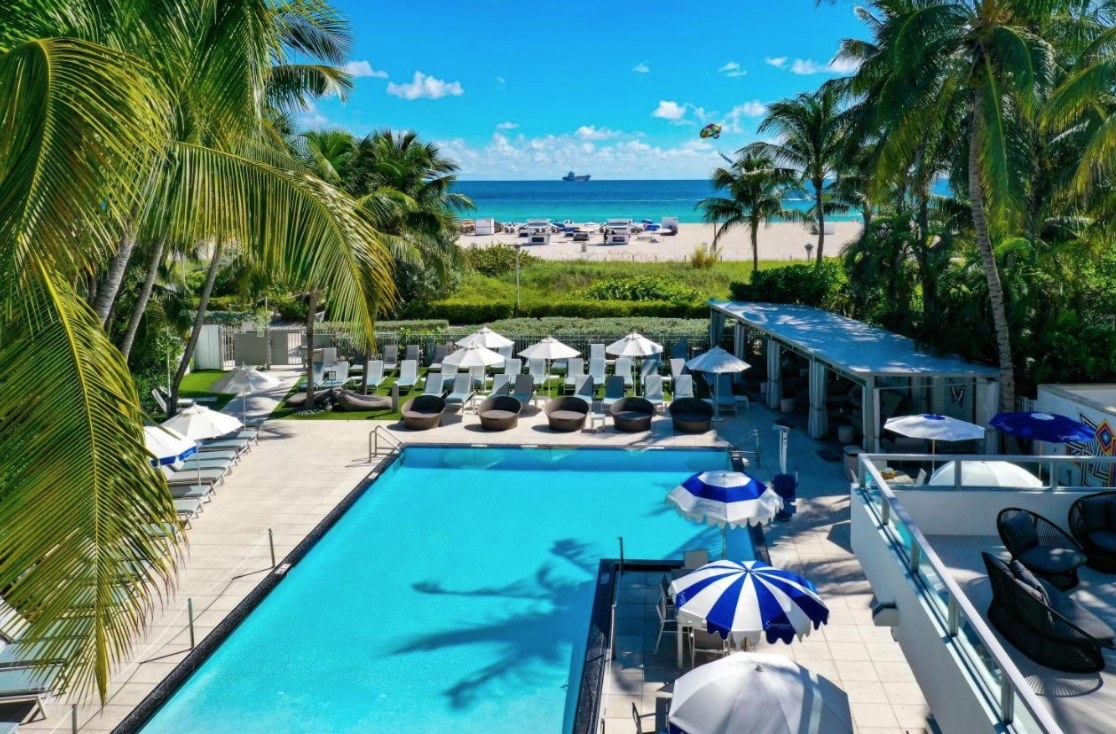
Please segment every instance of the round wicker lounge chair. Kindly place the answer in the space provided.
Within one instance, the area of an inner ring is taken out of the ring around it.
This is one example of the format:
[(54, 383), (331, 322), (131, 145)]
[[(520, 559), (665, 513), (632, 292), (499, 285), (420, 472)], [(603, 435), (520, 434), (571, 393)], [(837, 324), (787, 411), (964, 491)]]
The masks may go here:
[(447, 403), (440, 397), (431, 395), (419, 395), (405, 403), (402, 409), (403, 425), (407, 428), (417, 430), (426, 430), (439, 426)]
[(648, 400), (638, 397), (626, 397), (610, 405), (610, 412), (616, 429), (623, 432), (638, 432), (650, 430), (651, 422), (656, 407)]
[(482, 428), (486, 430), (497, 431), (507, 430), (516, 427), (518, 423), (518, 415), (522, 408), (522, 404), (517, 399), (504, 395), (492, 395), (482, 402), (478, 408), (478, 412)]
[(584, 400), (571, 396), (551, 399), (546, 406), (545, 411), (550, 429), (559, 432), (571, 432), (583, 429), (589, 413), (589, 406)]
[(709, 430), (714, 413), (713, 407), (704, 401), (696, 398), (680, 398), (670, 403), (669, 410), (675, 431), (681, 433), (703, 433)]
[(367, 395), (347, 390), (337, 390), (334, 395), (335, 407), (342, 411), (357, 411), (390, 410), (392, 406), (391, 397)]

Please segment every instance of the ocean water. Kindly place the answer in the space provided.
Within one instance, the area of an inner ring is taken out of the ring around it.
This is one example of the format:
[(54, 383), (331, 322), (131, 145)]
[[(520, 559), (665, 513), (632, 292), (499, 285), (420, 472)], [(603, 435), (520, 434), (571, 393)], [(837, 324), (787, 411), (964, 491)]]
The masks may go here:
[[(469, 196), (478, 208), (464, 217), (490, 217), (502, 222), (522, 222), (530, 218), (548, 218), (555, 221), (602, 222), (610, 218), (649, 219), (657, 223), (665, 216), (677, 217), (683, 223), (702, 222), (701, 216), (695, 205), (703, 199), (716, 194), (708, 180), (657, 180), (645, 181), (591, 180), (587, 182), (554, 181), (460, 181), (455, 186), (455, 191)], [(785, 199), (785, 207), (806, 210), (812, 205), (804, 195)], [(858, 214), (831, 216), (833, 220), (859, 220)]]
[[(618, 556), (618, 536), (623, 536), (626, 558), (681, 558), (684, 549), (702, 547), (719, 553), (720, 530), (683, 519), (664, 502), (667, 492), (694, 472), (729, 468), (725, 451), (667, 451), (409, 447), (144, 727), (144, 734), (198, 732), (209, 734), (396, 732), (453, 732), (457, 734), (514, 734), (568, 731), (577, 694), (599, 558)], [(729, 532), (729, 557), (752, 558), (752, 549), (746, 529)]]

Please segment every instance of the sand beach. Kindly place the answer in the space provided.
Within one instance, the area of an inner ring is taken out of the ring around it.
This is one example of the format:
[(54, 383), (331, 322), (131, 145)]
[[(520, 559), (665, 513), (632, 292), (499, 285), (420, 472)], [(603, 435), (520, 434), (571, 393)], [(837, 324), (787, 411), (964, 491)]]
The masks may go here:
[[(496, 243), (513, 244), (523, 243), (524, 251), (546, 259), (561, 260), (675, 261), (688, 259), (698, 245), (712, 243), (714, 226), (708, 224), (682, 223), (676, 236), (666, 236), (661, 233), (635, 235), (628, 245), (606, 245), (601, 234), (593, 235), (588, 243), (575, 242), (560, 235), (552, 235), (549, 245), (526, 245), (526, 239), (507, 232), (493, 235), (462, 235), (458, 241), (459, 247), (486, 246)], [(806, 260), (806, 243), (816, 245), (817, 237), (800, 223), (775, 223), (760, 229), (758, 241), (760, 260)], [(752, 259), (748, 228), (738, 228), (723, 236), (719, 244), (722, 259), (732, 261)], [(825, 237), (825, 255), (838, 255), (847, 244), (858, 236), (862, 227), (860, 222), (843, 221), (832, 223), (835, 231)]]

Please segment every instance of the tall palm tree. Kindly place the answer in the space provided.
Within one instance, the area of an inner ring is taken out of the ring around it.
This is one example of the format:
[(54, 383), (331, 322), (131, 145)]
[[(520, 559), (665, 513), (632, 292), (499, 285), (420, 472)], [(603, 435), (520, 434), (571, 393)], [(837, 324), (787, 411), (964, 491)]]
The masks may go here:
[(886, 78), (877, 103), (890, 139), (913, 150), (925, 129), (925, 117), (910, 112), (944, 108), (953, 109), (964, 121), (964, 131), (955, 153), (965, 166), (963, 181), (968, 193), (976, 244), (987, 280), (1000, 371), (1003, 408), (1014, 408), (1015, 388), (1010, 332), (993, 240), (1011, 230), (1013, 217), (1025, 209), (1023, 182), (1030, 167), (1024, 142), (1027, 126), (1033, 124), (1043, 89), (1048, 88), (1054, 71), (1054, 47), (1040, 35), (1059, 17), (1071, 11), (1076, 3), (1066, 0), (881, 0), (874, 4), (883, 14), (878, 32), (881, 64), (886, 66)]
[(694, 207), (702, 210), (704, 221), (711, 223), (719, 223), (720, 227), (713, 241), (713, 251), (716, 256), (718, 240), (734, 227), (745, 225), (749, 228), (754, 270), (759, 271), (758, 232), (760, 226), (774, 219), (797, 219), (801, 213), (783, 208), (783, 198), (788, 190), (794, 187), (797, 177), (792, 169), (775, 167), (773, 160), (763, 152), (745, 151), (729, 168), (719, 167), (712, 174), (711, 181), (715, 189), (725, 191), (727, 195), (705, 198)]
[[(105, 700), (109, 672), (123, 657), (152, 610), (153, 601), (173, 579), (177, 552), (176, 517), (167, 485), (148, 463), (136, 390), (120, 352), (110, 344), (99, 319), (75, 287), (113, 259), (124, 232), (149, 211), (161, 212), (169, 242), (234, 242), (242, 252), (282, 276), (310, 279), (328, 286), (338, 318), (354, 320), (370, 338), (377, 304), (391, 297), (390, 263), (379, 239), (348, 196), (258, 146), (263, 103), (279, 39), (290, 36), (303, 44), (328, 22), (298, 24), (292, 10), (322, 6), (309, 0), (213, 0), (148, 3), (137, 0), (73, 1), (0, 8), (0, 114), (8, 123), (0, 127), (0, 360), (0, 541), (0, 583), (6, 601), (30, 621), (24, 638), (41, 646), (43, 660), (57, 661), (55, 689), (80, 693), (93, 688)], [(142, 59), (122, 49), (143, 49), (154, 57)]]
[(817, 229), (817, 262), (821, 263), (824, 253), (826, 200), (826, 181), (837, 173), (843, 149), (846, 122), (840, 113), (841, 98), (838, 90), (826, 84), (815, 92), (805, 93), (771, 104), (756, 130), (761, 134), (774, 134), (777, 142), (757, 142), (745, 147), (743, 152), (769, 156), (778, 165), (801, 171), (801, 180), (812, 187), (814, 196), (813, 214)]

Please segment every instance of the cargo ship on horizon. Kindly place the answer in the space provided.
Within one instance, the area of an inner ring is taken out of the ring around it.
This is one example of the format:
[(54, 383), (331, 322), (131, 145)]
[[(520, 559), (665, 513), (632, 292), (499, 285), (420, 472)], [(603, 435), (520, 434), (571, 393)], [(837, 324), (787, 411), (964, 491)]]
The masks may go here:
[(561, 180), (569, 182), (571, 181), (582, 182), (590, 180), (590, 174), (576, 175), (571, 169)]

